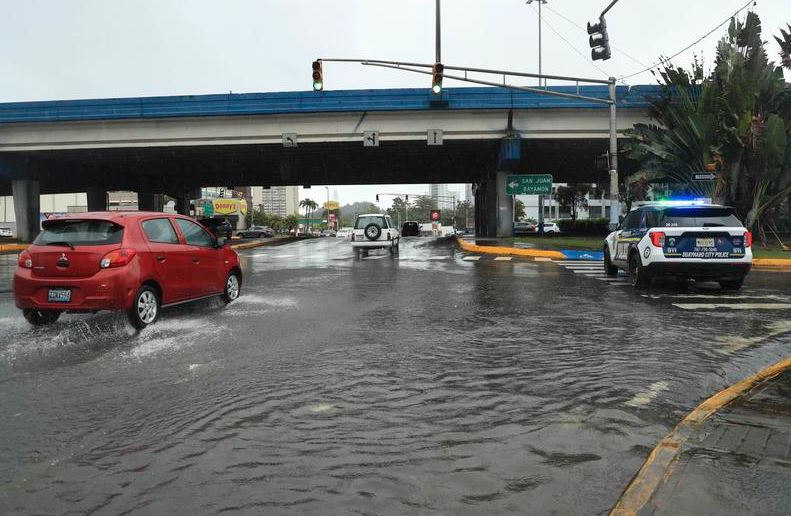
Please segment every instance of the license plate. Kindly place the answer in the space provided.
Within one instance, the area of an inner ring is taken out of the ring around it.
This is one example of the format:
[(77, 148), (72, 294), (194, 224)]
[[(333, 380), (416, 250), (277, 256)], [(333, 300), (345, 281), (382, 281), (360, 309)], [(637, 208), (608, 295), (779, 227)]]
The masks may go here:
[(714, 242), (714, 238), (697, 238), (696, 241), (696, 247), (703, 247), (712, 248), (715, 246)]
[(48, 302), (61, 303), (66, 303), (70, 302), (71, 290), (67, 289), (49, 289), (48, 294)]

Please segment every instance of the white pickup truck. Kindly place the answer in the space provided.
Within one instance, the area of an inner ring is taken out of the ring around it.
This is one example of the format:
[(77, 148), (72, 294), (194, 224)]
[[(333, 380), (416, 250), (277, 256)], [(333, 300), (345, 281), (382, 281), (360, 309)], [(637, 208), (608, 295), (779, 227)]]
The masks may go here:
[(357, 217), (351, 236), (351, 243), (354, 253), (355, 258), (359, 258), (361, 255), (367, 256), (369, 250), (388, 248), (391, 255), (395, 255), (399, 249), (400, 235), (397, 228), (389, 216), (381, 214), (362, 214)]

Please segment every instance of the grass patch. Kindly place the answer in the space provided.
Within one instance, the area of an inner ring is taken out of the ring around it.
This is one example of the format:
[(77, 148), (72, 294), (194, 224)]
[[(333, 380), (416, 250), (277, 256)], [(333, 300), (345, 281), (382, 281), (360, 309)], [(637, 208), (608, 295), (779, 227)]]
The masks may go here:
[[(510, 239), (513, 243), (530, 243), (535, 245), (537, 249), (583, 250), (588, 250), (601, 251), (603, 246), (604, 237), (584, 236), (571, 236), (561, 235), (559, 236), (547, 236), (543, 238), (537, 236), (517, 237)], [(754, 258), (774, 258), (791, 259), (791, 251), (783, 251), (779, 245), (772, 245), (765, 247), (757, 244), (753, 246), (753, 254)]]
[(516, 237), (510, 240), (515, 243), (530, 243), (535, 245), (537, 249), (556, 249), (579, 250), (601, 250), (603, 246), (604, 237), (588, 236), (572, 236), (560, 235), (558, 236), (546, 236), (542, 238), (538, 236)]

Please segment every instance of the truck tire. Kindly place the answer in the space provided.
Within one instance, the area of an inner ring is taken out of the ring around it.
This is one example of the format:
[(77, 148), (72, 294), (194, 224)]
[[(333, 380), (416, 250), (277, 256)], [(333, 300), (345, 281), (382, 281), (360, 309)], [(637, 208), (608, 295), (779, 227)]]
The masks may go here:
[(378, 240), (381, 234), (381, 229), (378, 225), (374, 223), (369, 223), (364, 229), (364, 233), (367, 239), (371, 241)]

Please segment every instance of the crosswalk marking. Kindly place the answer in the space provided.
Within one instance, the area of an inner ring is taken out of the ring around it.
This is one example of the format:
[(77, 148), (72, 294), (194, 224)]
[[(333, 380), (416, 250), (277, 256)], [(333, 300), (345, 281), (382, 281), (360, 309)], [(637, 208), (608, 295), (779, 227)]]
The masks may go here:
[(499, 256), (493, 259), (496, 261), (511, 261), (512, 259), (512, 257), (508, 256)]
[(536, 257), (535, 256), (534, 261), (541, 262), (551, 262), (552, 260), (551, 258), (543, 257)]
[(791, 303), (740, 303), (736, 304), (720, 303), (673, 303), (673, 306), (687, 310), (705, 310), (720, 309), (745, 310), (791, 310)]
[(465, 261), (477, 261), (481, 259), (481, 256), (466, 256), (462, 259)]

